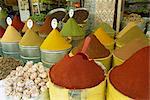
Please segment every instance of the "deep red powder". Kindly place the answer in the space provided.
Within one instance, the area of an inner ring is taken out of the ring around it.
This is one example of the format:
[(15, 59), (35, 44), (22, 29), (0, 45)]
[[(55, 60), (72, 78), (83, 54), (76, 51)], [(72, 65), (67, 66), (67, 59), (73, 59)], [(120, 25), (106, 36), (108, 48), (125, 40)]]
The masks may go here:
[(136, 100), (149, 100), (149, 88), (150, 90), (149, 83), (149, 79), (150, 81), (149, 74), (149, 64), (150, 60), (149, 58), (150, 50), (150, 46), (149, 46), (142, 49), (137, 52), (131, 57), (121, 65), (116, 67), (111, 71), (109, 76), (110, 80), (110, 81), (114, 87), (122, 93)]
[[(96, 37), (96, 36), (92, 34), (88, 36), (92, 39), (91, 40), (85, 53), (89, 56), (90, 59), (95, 59), (108, 57), (110, 55), (110, 51), (104, 47)], [(82, 48), (83, 48), (84, 42), (86, 42), (86, 40), (84, 41), (82, 41), (79, 45), (72, 50), (72, 52), (74, 55), (79, 52), (81, 52)]]
[(78, 53), (78, 54), (72, 57), (69, 57), (68, 55), (64, 57), (65, 58), (58, 63), (52, 67), (49, 73), (51, 80), (53, 83), (59, 86), (64, 87), (68, 89), (81, 89), (90, 88), (95, 86), (99, 84), (104, 80), (105, 76), (104, 77), (104, 72), (93, 60), (89, 61), (87, 57), (87, 56), (82, 53)]
[(0, 38), (2, 38), (3, 34), (4, 36), (5, 30), (1, 25), (0, 27)]
[(24, 24), (21, 20), (19, 16), (15, 15), (12, 22), (12, 26), (15, 27), (16, 30), (21, 31), (23, 29), (24, 25)]

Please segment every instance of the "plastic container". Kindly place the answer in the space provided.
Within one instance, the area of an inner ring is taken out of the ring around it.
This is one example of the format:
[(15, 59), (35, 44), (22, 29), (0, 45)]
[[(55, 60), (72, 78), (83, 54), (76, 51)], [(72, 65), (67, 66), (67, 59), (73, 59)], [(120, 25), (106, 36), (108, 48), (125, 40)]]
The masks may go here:
[(20, 55), (26, 57), (30, 57), (28, 58), (32, 57), (30, 58), (35, 57), (40, 57), (40, 48), (37, 46), (19, 46), (20, 50)]
[(20, 58), (20, 56), (19, 52), (9, 52), (1, 51), (3, 52), (3, 56), (6, 57), (11, 57), (19, 60)]
[(3, 51), (8, 52), (19, 52), (19, 46), (18, 42), (11, 43), (9, 42), (5, 43), (7, 42), (1, 42), (2, 48)]
[(22, 61), (25, 63), (28, 61), (34, 61), (32, 62), (37, 63), (41, 61), (41, 58), (39, 57), (25, 57), (21, 55), (20, 56)]
[(56, 51), (47, 51), (41, 50), (41, 60), (48, 63), (54, 64), (59, 61), (67, 54), (68, 54), (69, 50), (70, 52), (70, 47), (69, 49)]
[(113, 67), (121, 65), (124, 61), (121, 59), (117, 57), (113, 54)]
[(62, 100), (63, 97), (63, 100), (105, 100), (105, 92), (106, 84), (106, 80), (105, 80), (98, 85), (94, 87), (85, 89), (68, 89), (58, 86), (54, 84), (53, 84), (50, 80), (47, 85), (48, 85), (49, 90), (50, 98), (49, 100)]

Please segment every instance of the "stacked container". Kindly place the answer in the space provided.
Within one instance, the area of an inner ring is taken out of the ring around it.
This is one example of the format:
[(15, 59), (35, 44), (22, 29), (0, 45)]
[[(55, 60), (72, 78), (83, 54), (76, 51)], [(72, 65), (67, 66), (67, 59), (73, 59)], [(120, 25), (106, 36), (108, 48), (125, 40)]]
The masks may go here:
[(8, 56), (13, 57), (17, 59), (21, 58), (20, 57), (19, 50), (19, 42), (21, 39), (22, 38), (20, 33), (12, 26), (11, 27), (12, 21), (10, 17), (8, 17), (7, 20), (8, 25), (9, 25), (6, 30), (1, 40), (2, 50), (4, 56)]
[(42, 44), (40, 48), (41, 48), (41, 59), (43, 63), (44, 63), (46, 67), (50, 67), (51, 66), (62, 59), (64, 56), (65, 55), (69, 52), (72, 46), (64, 39), (56, 28), (57, 28), (57, 20), (55, 19), (53, 19), (51, 24), (53, 29), (49, 34)]
[(33, 25), (33, 22), (30, 18), (27, 23), (28, 28), (29, 28), (26, 32), (22, 39), (21, 40), (19, 44), (20, 49), (21, 57), (24, 62), (30, 61), (30, 60), (34, 62), (39, 62), (41, 58), (39, 57), (41, 57), (40, 54), (40, 48), (39, 48), (43, 41), (44, 40), (40, 37), (39, 37), (37, 33), (36, 33), (31, 29)]
[(66, 38), (66, 39), (71, 38), (72, 42), (71, 45), (72, 43), (73, 47), (77, 46), (79, 42), (83, 40), (85, 36), (85, 32), (84, 32), (83, 28), (81, 28), (73, 17), (74, 13), (74, 10), (72, 9), (70, 9), (69, 13), (69, 17), (70, 17), (64, 25), (60, 33), (62, 34), (62, 36)]

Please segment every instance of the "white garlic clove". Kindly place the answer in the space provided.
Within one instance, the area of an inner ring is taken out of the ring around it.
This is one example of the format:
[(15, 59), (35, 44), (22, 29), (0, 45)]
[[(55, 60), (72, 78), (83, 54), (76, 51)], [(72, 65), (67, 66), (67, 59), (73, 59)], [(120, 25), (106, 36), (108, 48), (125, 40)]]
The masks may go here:
[(32, 67), (33, 65), (33, 61), (29, 61), (25, 64), (29, 67)]
[(38, 85), (42, 87), (43, 86), (47, 84), (44, 82), (40, 82)]
[(47, 77), (47, 72), (41, 72), (43, 73), (39, 74), (40, 77), (44, 79), (45, 78)]
[(39, 89), (43, 92), (46, 91), (48, 89), (47, 86), (43, 86)]
[(37, 78), (37, 73), (35, 72), (31, 74), (30, 79), (33, 80), (36, 78)]
[(24, 69), (23, 68), (22, 66), (18, 66), (16, 69), (16, 71), (20, 71)]
[(37, 84), (41, 82), (41, 77), (40, 79), (39, 77), (35, 79), (34, 82)]

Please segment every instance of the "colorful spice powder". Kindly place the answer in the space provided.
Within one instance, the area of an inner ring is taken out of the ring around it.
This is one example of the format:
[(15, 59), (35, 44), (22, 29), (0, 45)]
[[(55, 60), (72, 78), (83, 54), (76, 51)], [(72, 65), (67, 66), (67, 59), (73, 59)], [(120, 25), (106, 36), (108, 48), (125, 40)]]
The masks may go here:
[[(41, 26), (36, 25), (38, 24), (33, 23), (33, 27), (32, 28), (31, 27), (32, 31), (37, 32), (39, 32), (39, 27)], [(25, 22), (24, 28), (23, 26), (22, 32), (24, 33), (28, 30), (27, 23), (27, 22), (29, 19)]]
[(0, 27), (0, 38), (2, 38), (3, 34), (4, 36), (5, 30), (1, 25)]
[(48, 35), (52, 30), (53, 30), (51, 26), (51, 22), (52, 20), (50, 16), (47, 16), (45, 21), (43, 25), (40, 27), (39, 32), (40, 33)]
[(8, 26), (1, 40), (1, 42), (19, 42), (21, 39), (22, 38), (20, 33), (12, 26)]
[(78, 36), (76, 37), (80, 36), (84, 36), (85, 34), (83, 30), (77, 23), (75, 20), (76, 19), (70, 18), (69, 19), (64, 25), (61, 31), (61, 34), (64, 36), (76, 36), (74, 37)]
[(23, 46), (40, 46), (42, 43), (43, 41), (44, 40), (40, 37), (34, 32), (30, 29), (28, 29), (25, 34), (21, 40), (19, 44)]
[[(74, 12), (74, 16), (73, 17), (76, 21), (78, 24), (85, 24), (85, 22), (87, 19), (89, 15), (89, 12), (84, 8), (76, 8)], [(63, 21), (64, 22), (66, 23), (70, 17), (69, 16), (69, 12), (65, 17)]]
[(122, 93), (127, 96), (132, 98), (136, 100), (150, 100), (148, 99), (149, 95), (149, 63), (150, 61), (149, 56), (150, 46), (143, 48), (137, 52), (131, 57), (121, 65), (117, 67), (114, 68), (110, 73), (109, 77), (110, 81), (115, 88)]
[(129, 22), (125, 28), (118, 33), (116, 37), (119, 38), (120, 38), (124, 35), (128, 33), (128, 31), (129, 31), (138, 24), (134, 23), (136, 22)]
[(12, 22), (12, 26), (18, 30), (19, 31), (21, 31), (23, 29), (24, 25), (24, 24), (21, 20), (19, 16), (15, 15)]
[[(119, 38), (116, 40), (116, 44), (120, 47), (124, 46), (126, 44), (134, 39), (139, 38), (145, 38), (146, 37), (143, 31), (136, 25), (131, 28), (125, 33), (120, 33), (125, 35), (123, 35)], [(125, 29), (121, 30), (124, 31), (124, 30)]]
[(115, 34), (115, 30), (108, 24), (104, 22), (101, 22), (95, 29), (95, 31), (99, 28), (101, 27), (104, 31), (108, 33), (108, 35), (112, 37), (113, 38)]
[(102, 28), (98, 28), (95, 32), (94, 34), (101, 43), (106, 46), (107, 45), (113, 44), (114, 42), (114, 41)]
[(145, 39), (143, 38), (139, 38), (135, 39), (128, 43), (124, 46), (120, 48), (115, 50), (114, 53), (115, 56), (123, 60), (126, 60), (130, 57), (136, 52), (142, 48), (149, 45), (149, 41), (146, 37)]
[(63, 60), (62, 60), (58, 63), (52, 67), (49, 73), (50, 77), (52, 82), (57, 85), (63, 87), (70, 89), (81, 89), (90, 88), (95, 86), (99, 84), (103, 81), (104, 81), (104, 72), (93, 60), (89, 61), (87, 57), (87, 56), (82, 53), (78, 53), (78, 54), (72, 57), (70, 57), (67, 55), (65, 56)]
[[(109, 50), (104, 47), (96, 37), (95, 35), (90, 35), (89, 38), (90, 36), (91, 40), (85, 53), (89, 56), (90, 59), (95, 59), (108, 57), (110, 53)], [(87, 41), (82, 41), (79, 45), (72, 50), (72, 52), (74, 55), (78, 53), (79, 51), (80, 53), (83, 47), (84, 43), (85, 42)]]
[(41, 46), (41, 49), (44, 50), (63, 50), (68, 49), (72, 47), (71, 44), (68, 43), (61, 35), (57, 29), (53, 29), (51, 32), (44, 41)]

